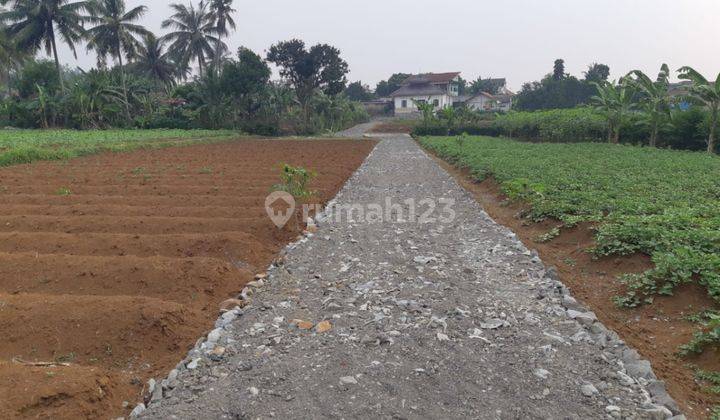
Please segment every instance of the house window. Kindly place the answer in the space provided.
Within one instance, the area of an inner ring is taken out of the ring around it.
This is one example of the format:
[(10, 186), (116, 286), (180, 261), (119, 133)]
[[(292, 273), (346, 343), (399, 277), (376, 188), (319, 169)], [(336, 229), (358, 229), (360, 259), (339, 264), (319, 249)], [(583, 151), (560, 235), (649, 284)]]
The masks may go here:
[(401, 107), (403, 108), (407, 108), (407, 100), (402, 100), (401, 103)]
[(439, 99), (434, 99), (433, 101), (433, 105), (436, 107), (440, 106), (439, 105)]

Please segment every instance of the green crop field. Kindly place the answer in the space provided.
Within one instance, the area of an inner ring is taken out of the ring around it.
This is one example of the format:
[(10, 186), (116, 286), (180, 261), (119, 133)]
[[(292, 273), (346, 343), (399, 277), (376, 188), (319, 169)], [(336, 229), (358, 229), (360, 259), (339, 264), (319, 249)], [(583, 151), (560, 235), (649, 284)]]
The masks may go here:
[(535, 144), (490, 137), (423, 137), (419, 142), (441, 157), (459, 166), (469, 168), (477, 179), (493, 176), (510, 198), (525, 200), (531, 207), (529, 217), (537, 221), (552, 217), (569, 226), (586, 221), (596, 225), (596, 247), (590, 251), (598, 255), (621, 255), (641, 252), (651, 256), (656, 267), (644, 273), (625, 277), (629, 287), (629, 293), (616, 299), (619, 304), (633, 306), (651, 302), (653, 294), (671, 294), (676, 285), (697, 280), (716, 301), (720, 302), (720, 158), (703, 153), (674, 151), (630, 146), (585, 143), (575, 144)]
[(106, 151), (126, 151), (142, 148), (155, 148), (176, 145), (190, 144), (211, 139), (216, 140), (238, 136), (238, 132), (223, 130), (116, 130), (90, 130), (86, 131), (64, 130), (0, 130), (0, 166), (28, 163), (39, 160), (61, 160)]

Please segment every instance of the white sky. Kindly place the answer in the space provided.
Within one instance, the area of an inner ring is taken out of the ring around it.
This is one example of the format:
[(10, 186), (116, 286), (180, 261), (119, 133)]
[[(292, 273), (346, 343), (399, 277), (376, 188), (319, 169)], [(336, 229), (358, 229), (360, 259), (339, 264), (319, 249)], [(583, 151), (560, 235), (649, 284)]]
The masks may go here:
[[(406, 73), (461, 71), (464, 78), (489, 77), (507, 77), (510, 88), (517, 89), (525, 82), (539, 79), (550, 71), (555, 58), (565, 58), (567, 72), (579, 76), (592, 61), (610, 65), (613, 79), (637, 68), (654, 75), (664, 61), (674, 70), (688, 64), (714, 79), (720, 69), (720, 0), (366, 0), (270, 0), (258, 1), (236, 0), (238, 30), (228, 40), (232, 50), (243, 44), (262, 55), (272, 43), (296, 37), (312, 44), (320, 42), (332, 44), (340, 49), (351, 70), (349, 81), (361, 80), (373, 86), (396, 71)], [(169, 15), (168, 2), (157, 0), (127, 0), (128, 7), (144, 4), (150, 8), (142, 23), (161, 35), (160, 23)], [(62, 63), (87, 67), (95, 64), (95, 56), (86, 56), (81, 46), (79, 59), (75, 60), (67, 48), (62, 48)]]

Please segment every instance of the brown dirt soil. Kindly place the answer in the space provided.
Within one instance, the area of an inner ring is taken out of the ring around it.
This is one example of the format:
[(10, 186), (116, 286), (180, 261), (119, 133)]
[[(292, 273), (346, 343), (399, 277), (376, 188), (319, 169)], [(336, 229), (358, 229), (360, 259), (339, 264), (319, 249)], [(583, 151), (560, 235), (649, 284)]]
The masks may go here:
[[(262, 271), (289, 241), (297, 236), (302, 226), (294, 222), (294, 228), (277, 229), (266, 216), (264, 198), (278, 181), (282, 163), (305, 167), (318, 173), (310, 187), (317, 192), (313, 201), (324, 203), (331, 199), (376, 144), (366, 140), (244, 140), (120, 154), (109, 153), (61, 162), (43, 162), (0, 169), (0, 332), (0, 418), (108, 418), (127, 415), (140, 399), (147, 378), (164, 376), (211, 326), (218, 315), (219, 302), (236, 295), (255, 274)], [(33, 366), (32, 362), (53, 362), (52, 366)], [(70, 190), (70, 195), (60, 194), (60, 188)]]
[(696, 381), (692, 365), (711, 371), (720, 371), (720, 349), (707, 349), (701, 357), (683, 358), (677, 355), (678, 347), (691, 339), (698, 326), (684, 318), (703, 309), (718, 308), (717, 304), (698, 285), (687, 285), (680, 287), (672, 297), (656, 297), (653, 304), (634, 309), (618, 308), (611, 299), (615, 296), (622, 295), (625, 289), (618, 277), (625, 273), (638, 273), (653, 267), (650, 258), (643, 254), (595, 259), (586, 251), (594, 245), (594, 232), (591, 225), (583, 224), (571, 229), (563, 229), (560, 236), (547, 243), (538, 242), (537, 238), (560, 224), (556, 220), (533, 224), (518, 216), (527, 205), (517, 202), (509, 202), (502, 192), (498, 183), (491, 178), (479, 183), (474, 180), (467, 171), (459, 169), (434, 156), (437, 162), (480, 202), (491, 217), (499, 223), (511, 228), (529, 249), (536, 249), (545, 263), (556, 267), (563, 283), (569, 287), (575, 297), (596, 313), (599, 319), (651, 362), (658, 377), (666, 382), (669, 393), (673, 396), (689, 418), (707, 418), (710, 407), (720, 403), (720, 398), (705, 391), (704, 386)]
[(401, 133), (408, 134), (412, 132), (414, 127), (419, 122), (416, 120), (389, 120), (391, 121), (381, 122), (372, 127), (369, 131), (371, 133)]

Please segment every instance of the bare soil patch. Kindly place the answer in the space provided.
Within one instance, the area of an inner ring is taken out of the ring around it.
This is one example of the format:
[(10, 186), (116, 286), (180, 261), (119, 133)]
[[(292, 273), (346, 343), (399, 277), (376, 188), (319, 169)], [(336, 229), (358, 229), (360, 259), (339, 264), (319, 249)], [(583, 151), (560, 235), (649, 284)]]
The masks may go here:
[(414, 127), (418, 124), (418, 121), (409, 119), (407, 120), (391, 120), (377, 123), (368, 131), (371, 133), (386, 133), (409, 134), (413, 131)]
[[(278, 230), (265, 214), (264, 198), (278, 181), (282, 163), (305, 167), (319, 174), (310, 187), (317, 192), (316, 200), (322, 204), (334, 196), (375, 145), (372, 141), (338, 140), (245, 140), (230, 142), (118, 154), (108, 153), (62, 162), (43, 162), (0, 169), (0, 329), (0, 396), (0, 417), (105, 418), (127, 415), (139, 399), (148, 378), (164, 376), (211, 326), (218, 315), (218, 303), (236, 295), (255, 274), (262, 271), (288, 242), (297, 236), (300, 224), (291, 229)], [(35, 362), (52, 362), (51, 366), (36, 366)]]
[(720, 371), (720, 350), (709, 348), (700, 357), (684, 358), (677, 355), (678, 347), (688, 342), (699, 326), (685, 318), (705, 309), (718, 307), (699, 286), (687, 285), (678, 289), (673, 297), (657, 297), (653, 304), (634, 309), (619, 308), (611, 299), (624, 293), (624, 285), (617, 279), (621, 274), (642, 272), (653, 266), (650, 258), (644, 254), (596, 259), (586, 251), (594, 245), (594, 234), (591, 224), (582, 224), (571, 229), (563, 229), (561, 235), (548, 242), (539, 242), (537, 238), (561, 223), (550, 220), (540, 223), (530, 223), (518, 216), (525, 207), (523, 203), (509, 202), (496, 181), (491, 178), (479, 183), (474, 180), (467, 171), (457, 168), (437, 157), (432, 157), (481, 203), (490, 216), (499, 223), (511, 228), (529, 249), (536, 249), (545, 263), (556, 267), (563, 283), (570, 288), (574, 296), (592, 310), (604, 324), (618, 333), (620, 337), (652, 363), (655, 373), (666, 382), (668, 391), (678, 403), (689, 418), (706, 418), (711, 407), (720, 403), (720, 399), (715, 395), (708, 393), (695, 378), (693, 365), (709, 371)]

